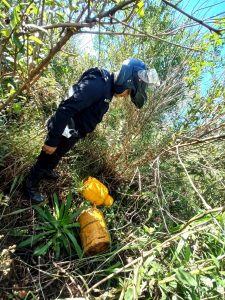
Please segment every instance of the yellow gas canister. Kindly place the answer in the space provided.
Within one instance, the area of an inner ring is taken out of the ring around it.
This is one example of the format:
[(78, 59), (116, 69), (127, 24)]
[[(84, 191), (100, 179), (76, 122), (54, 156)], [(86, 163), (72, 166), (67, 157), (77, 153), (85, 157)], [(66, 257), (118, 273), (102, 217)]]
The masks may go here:
[(84, 182), (83, 186), (80, 191), (80, 193), (85, 199), (98, 206), (103, 205), (107, 206), (111, 206), (113, 203), (113, 199), (109, 194), (109, 192), (106, 186), (94, 177), (87, 177), (89, 178), (85, 181)]
[(78, 219), (78, 221), (80, 224), (80, 233), (81, 241), (84, 251), (85, 255), (93, 255), (101, 253), (107, 250), (111, 242), (110, 237), (104, 217), (102, 212), (96, 208), (93, 207), (86, 210), (81, 213)]

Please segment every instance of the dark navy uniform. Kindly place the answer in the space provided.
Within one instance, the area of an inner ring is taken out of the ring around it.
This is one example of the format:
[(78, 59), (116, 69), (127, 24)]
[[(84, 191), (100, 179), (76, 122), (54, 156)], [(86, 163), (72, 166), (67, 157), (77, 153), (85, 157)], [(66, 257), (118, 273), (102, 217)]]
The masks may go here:
[[(92, 68), (83, 73), (77, 84), (73, 85), (73, 94), (67, 99), (61, 102), (55, 114), (50, 119), (48, 123), (48, 133), (45, 144), (52, 147), (57, 147), (56, 151), (52, 154), (47, 154), (42, 150), (37, 160), (36, 167), (43, 169), (54, 169), (60, 160), (73, 146), (78, 140), (85, 137), (87, 133), (92, 132), (100, 121), (101, 122), (104, 115), (109, 110), (109, 104), (115, 92), (114, 89), (114, 76), (104, 69)], [(63, 135), (64, 131), (68, 125), (72, 136), (68, 138)]]
[(148, 84), (153, 84), (158, 81), (157, 74), (149, 72), (144, 62), (138, 59), (131, 58), (124, 61), (114, 83), (114, 75), (103, 69), (93, 68), (86, 71), (81, 77), (77, 84), (73, 86), (71, 95), (64, 101), (60, 104), (55, 114), (50, 119), (48, 123), (48, 133), (45, 144), (51, 147), (56, 147), (56, 151), (51, 155), (41, 151), (36, 163), (30, 170), (25, 185), (25, 190), (30, 200), (34, 203), (42, 203), (46, 197), (39, 192), (39, 184), (41, 179), (56, 179), (57, 175), (53, 170), (57, 165), (64, 154), (69, 151), (74, 144), (80, 139), (85, 137), (87, 133), (92, 132), (95, 128), (97, 124), (101, 122), (102, 118), (109, 108), (109, 104), (114, 94), (121, 94), (126, 91), (130, 94), (131, 100), (137, 108), (141, 108), (147, 100), (147, 94), (146, 89)]

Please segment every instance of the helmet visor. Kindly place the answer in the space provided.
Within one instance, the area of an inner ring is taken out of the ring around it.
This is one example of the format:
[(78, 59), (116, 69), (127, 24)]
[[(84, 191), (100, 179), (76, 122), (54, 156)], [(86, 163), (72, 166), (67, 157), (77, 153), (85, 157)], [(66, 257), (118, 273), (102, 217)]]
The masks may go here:
[(149, 70), (143, 69), (145, 70), (139, 70), (136, 75), (134, 79), (134, 89), (132, 89), (131, 95), (131, 99), (137, 108), (142, 108), (145, 103), (147, 100), (147, 87), (149, 86), (156, 87), (160, 86), (160, 81), (157, 73), (155, 69), (151, 69)]
[(147, 87), (147, 83), (143, 82), (144, 81), (140, 81), (137, 83), (137, 87), (135, 91), (133, 89), (131, 92), (131, 100), (135, 105), (139, 109), (143, 107), (143, 106), (147, 100), (147, 91), (146, 93)]

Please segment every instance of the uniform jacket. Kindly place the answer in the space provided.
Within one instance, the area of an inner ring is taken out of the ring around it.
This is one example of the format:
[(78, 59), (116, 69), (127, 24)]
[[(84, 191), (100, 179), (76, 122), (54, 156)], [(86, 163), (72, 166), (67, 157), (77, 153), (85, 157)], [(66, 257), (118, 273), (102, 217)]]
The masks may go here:
[(48, 122), (48, 133), (45, 144), (56, 148), (59, 143), (63, 132), (66, 127), (70, 122), (71, 118), (74, 124), (76, 134), (78, 138), (82, 138), (88, 133), (92, 132), (95, 128), (97, 124), (101, 122), (104, 114), (108, 111), (110, 102), (114, 93), (114, 76), (104, 69), (92, 68), (83, 73), (77, 84), (73, 85), (73, 95), (67, 99), (61, 102), (57, 110)]

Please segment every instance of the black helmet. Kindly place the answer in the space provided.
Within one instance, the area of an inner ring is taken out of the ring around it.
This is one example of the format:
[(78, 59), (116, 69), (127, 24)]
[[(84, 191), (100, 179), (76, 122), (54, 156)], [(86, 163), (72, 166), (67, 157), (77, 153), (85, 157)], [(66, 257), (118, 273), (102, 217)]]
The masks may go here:
[(118, 95), (123, 92), (127, 89), (131, 89), (131, 99), (133, 103), (134, 103), (136, 107), (141, 108), (147, 100), (147, 94), (146, 89), (149, 84), (153, 84), (159, 85), (159, 81), (158, 77), (157, 72), (153, 69), (148, 70), (144, 62), (138, 59), (130, 58), (124, 61), (115, 81), (115, 91)]

